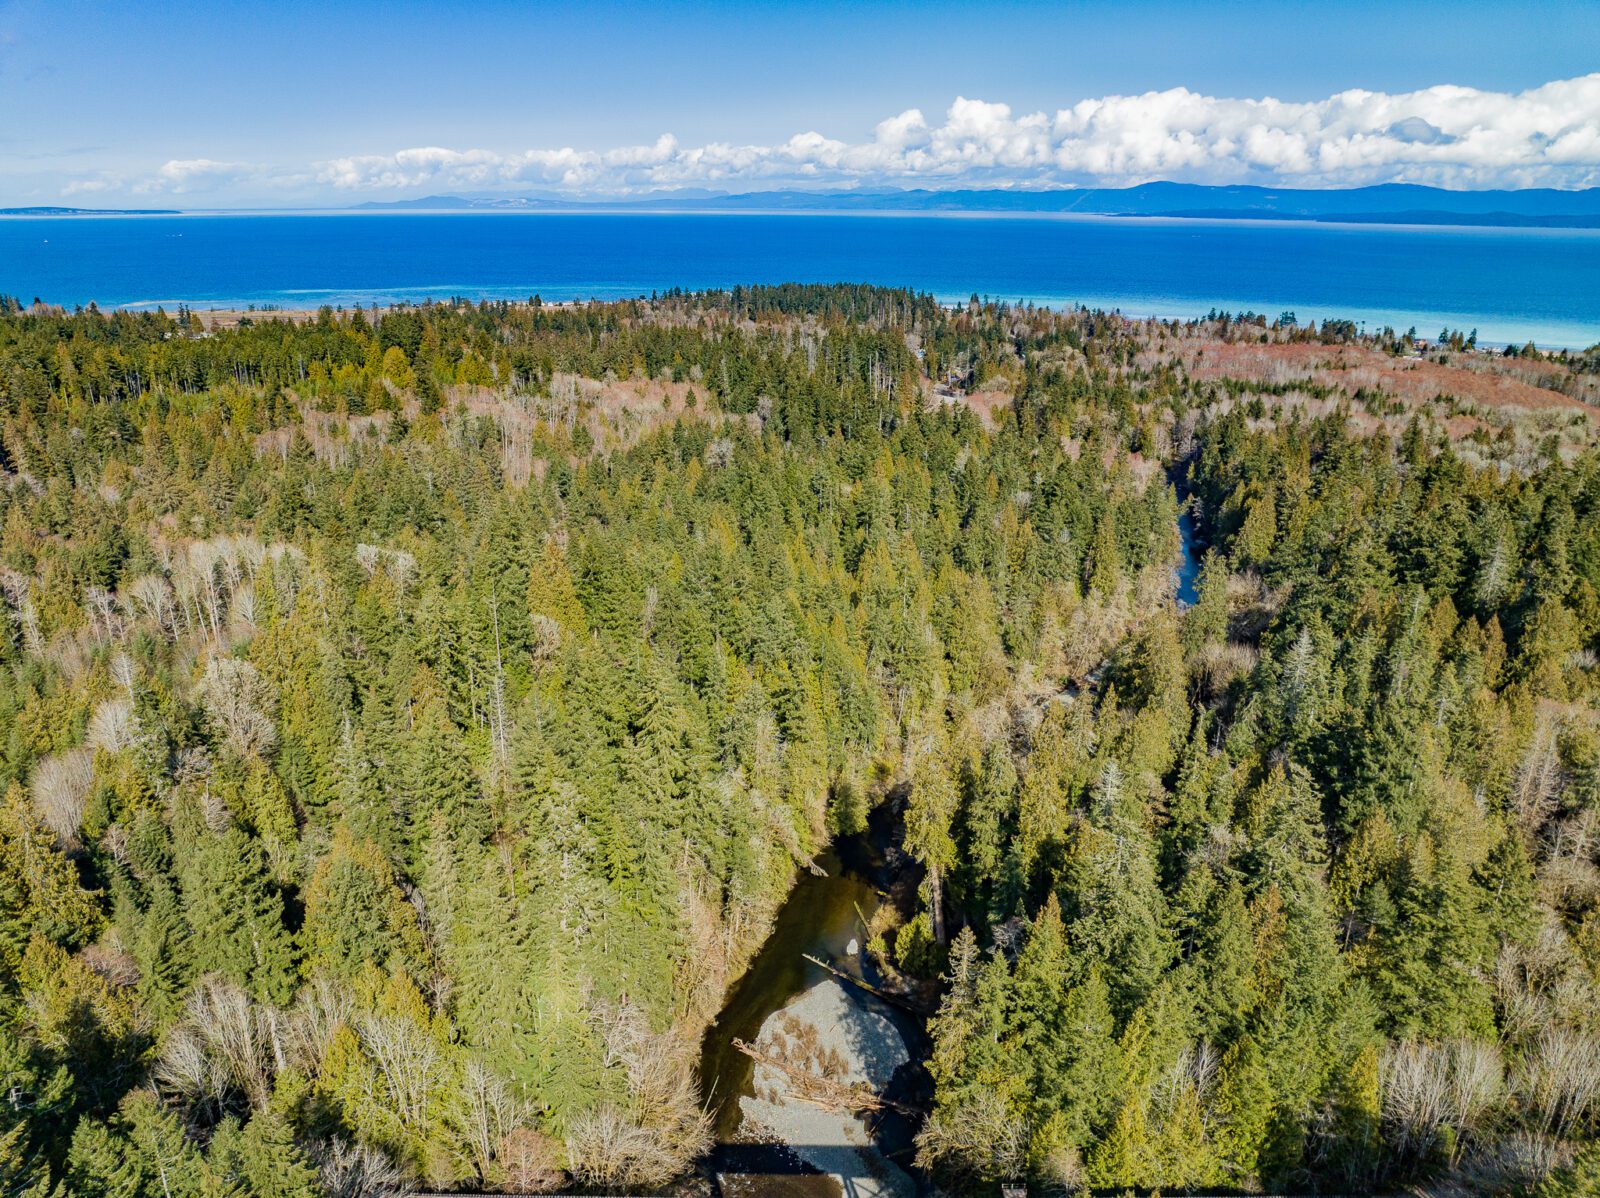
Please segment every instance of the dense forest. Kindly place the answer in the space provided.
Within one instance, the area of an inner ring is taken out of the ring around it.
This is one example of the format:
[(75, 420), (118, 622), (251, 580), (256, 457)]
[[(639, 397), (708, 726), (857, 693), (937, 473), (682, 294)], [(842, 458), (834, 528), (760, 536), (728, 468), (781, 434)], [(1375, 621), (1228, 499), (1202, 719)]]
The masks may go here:
[[(905, 847), (925, 872), (914, 916), (872, 944), (889, 968), (939, 983), (919, 1167), (952, 1193), (1024, 1178), (1041, 1190), (1597, 1193), (1600, 1162), (1600, 457), (1583, 404), (1529, 414), (1298, 382), (1206, 377), (1194, 354), (1349, 342), (1353, 331), (1228, 316), (1169, 326), (855, 286), (782, 286), (573, 306), (457, 303), (288, 317), (4, 309), (0, 337), (0, 1193), (35, 1198), (363, 1198), (410, 1189), (670, 1191), (710, 1143), (693, 1052), (803, 865), (881, 804), (899, 805)], [(1192, 502), (1207, 551), (1194, 604), (1175, 602), (1179, 504)], [(1546, 363), (1531, 347), (1504, 360), (1587, 395), (1600, 357)], [(1398, 358), (1411, 343), (1387, 333), (1364, 348)]]

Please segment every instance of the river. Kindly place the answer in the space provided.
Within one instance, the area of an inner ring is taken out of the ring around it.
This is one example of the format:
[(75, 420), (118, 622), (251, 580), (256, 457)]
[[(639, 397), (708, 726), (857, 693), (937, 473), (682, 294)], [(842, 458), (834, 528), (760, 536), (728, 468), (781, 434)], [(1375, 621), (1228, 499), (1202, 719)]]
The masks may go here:
[(1197, 532), (1190, 503), (1184, 502), (1177, 521), (1181, 545), (1181, 558), (1175, 570), (1176, 580), (1176, 600), (1181, 607), (1193, 606), (1198, 601), (1198, 584), (1204, 547), (1198, 543)]
[[(828, 988), (838, 988), (849, 1001), (852, 1016), (888, 1020), (902, 1039), (911, 1062), (895, 1072), (886, 1092), (901, 1101), (926, 1100), (926, 1075), (920, 1063), (926, 1056), (926, 1031), (920, 1019), (839, 982), (805, 956), (826, 960), (840, 971), (877, 987), (886, 983), (866, 952), (866, 924), (890, 898), (885, 889), (894, 874), (917, 868), (893, 844), (900, 804), (888, 801), (875, 810), (867, 833), (841, 838), (816, 860), (823, 874), (802, 870), (764, 945), (730, 993), (722, 1011), (703, 1038), (701, 1063), (702, 1090), (715, 1118), (715, 1147), (707, 1164), (725, 1195), (785, 1194), (805, 1198), (838, 1198), (844, 1188), (813, 1161), (832, 1169), (837, 1149), (804, 1144), (793, 1150), (771, 1142), (771, 1133), (750, 1125), (745, 1109), (756, 1096), (756, 1063), (735, 1046), (735, 1040), (754, 1043), (775, 1014)], [(916, 1120), (886, 1110), (872, 1117), (871, 1140), (886, 1159), (909, 1168)]]

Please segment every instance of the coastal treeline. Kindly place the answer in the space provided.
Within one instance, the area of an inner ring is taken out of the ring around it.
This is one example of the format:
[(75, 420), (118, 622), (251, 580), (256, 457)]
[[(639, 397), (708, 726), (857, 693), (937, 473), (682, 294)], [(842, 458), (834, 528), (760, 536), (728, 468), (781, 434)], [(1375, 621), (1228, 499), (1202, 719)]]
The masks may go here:
[[(1437, 424), (1367, 432), (1346, 408), (1310, 415), (1150, 360), (1186, 331), (977, 301), (955, 310), (895, 289), (791, 285), (575, 306), (459, 303), (217, 323), (200, 314), (7, 311), (0, 329), (0, 1183), (8, 1195), (359, 1197), (413, 1185), (494, 1190), (670, 1186), (709, 1145), (694, 1049), (805, 861), (888, 803), (924, 876), (915, 913), (871, 945), (888, 971), (941, 982), (919, 1164), (943, 1186), (981, 1191), (1018, 1176), (1045, 1188), (1366, 1188), (1448, 1180), (1478, 1188), (1580, 1187), (1600, 1101), (1600, 736), (1593, 681), (1600, 615), (1600, 458), (1552, 451), (1529, 470), (1462, 457)], [(1181, 487), (1208, 547), (1193, 606), (1174, 602)]]

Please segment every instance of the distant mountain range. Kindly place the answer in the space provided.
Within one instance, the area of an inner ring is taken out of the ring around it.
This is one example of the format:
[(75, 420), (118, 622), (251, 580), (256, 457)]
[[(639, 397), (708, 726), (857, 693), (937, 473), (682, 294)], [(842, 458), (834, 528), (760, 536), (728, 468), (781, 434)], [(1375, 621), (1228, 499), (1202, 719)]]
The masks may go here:
[(1176, 218), (1291, 220), (1336, 222), (1600, 228), (1600, 187), (1571, 192), (1552, 189), (1456, 191), (1411, 184), (1387, 184), (1353, 189), (1325, 190), (1209, 185), (1157, 182), (1127, 188), (1036, 191), (1002, 190), (891, 190), (773, 191), (720, 195), (659, 194), (632, 200), (573, 200), (547, 196), (432, 196), (412, 200), (364, 203), (362, 210), (499, 211), (558, 212), (672, 211), (1106, 215)]
[[(370, 201), (342, 211), (390, 211), (601, 212), (764, 212), (1102, 216), (1568, 228), (1600, 228), (1600, 188), (1572, 191), (1550, 189), (1455, 191), (1412, 184), (1387, 184), (1351, 189), (1323, 190), (1156, 182), (1127, 188), (1089, 188), (1042, 191), (1014, 190), (787, 190), (725, 194), (698, 190), (660, 193), (624, 200), (571, 199), (548, 193), (513, 196), (433, 196), (397, 201)], [(168, 215), (175, 210), (99, 210), (64, 207), (0, 208), (0, 216)]]

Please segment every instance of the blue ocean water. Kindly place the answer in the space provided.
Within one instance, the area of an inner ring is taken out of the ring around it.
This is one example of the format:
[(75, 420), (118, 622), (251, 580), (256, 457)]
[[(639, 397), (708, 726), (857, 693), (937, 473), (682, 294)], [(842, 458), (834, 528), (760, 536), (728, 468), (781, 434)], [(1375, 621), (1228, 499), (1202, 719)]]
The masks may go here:
[(907, 286), (955, 301), (975, 293), (1001, 299), (1114, 308), (1133, 316), (1195, 317), (1213, 308), (1296, 314), (1302, 321), (1333, 316), (1435, 336), (1442, 326), (1477, 330), (1484, 341), (1583, 347), (1600, 341), (1600, 231), (1423, 227), (1109, 218), (705, 214), (307, 213), (0, 219), (0, 293), (65, 304), (313, 307), (466, 297), (564, 300), (637, 296), (654, 290), (782, 281), (860, 281)]

